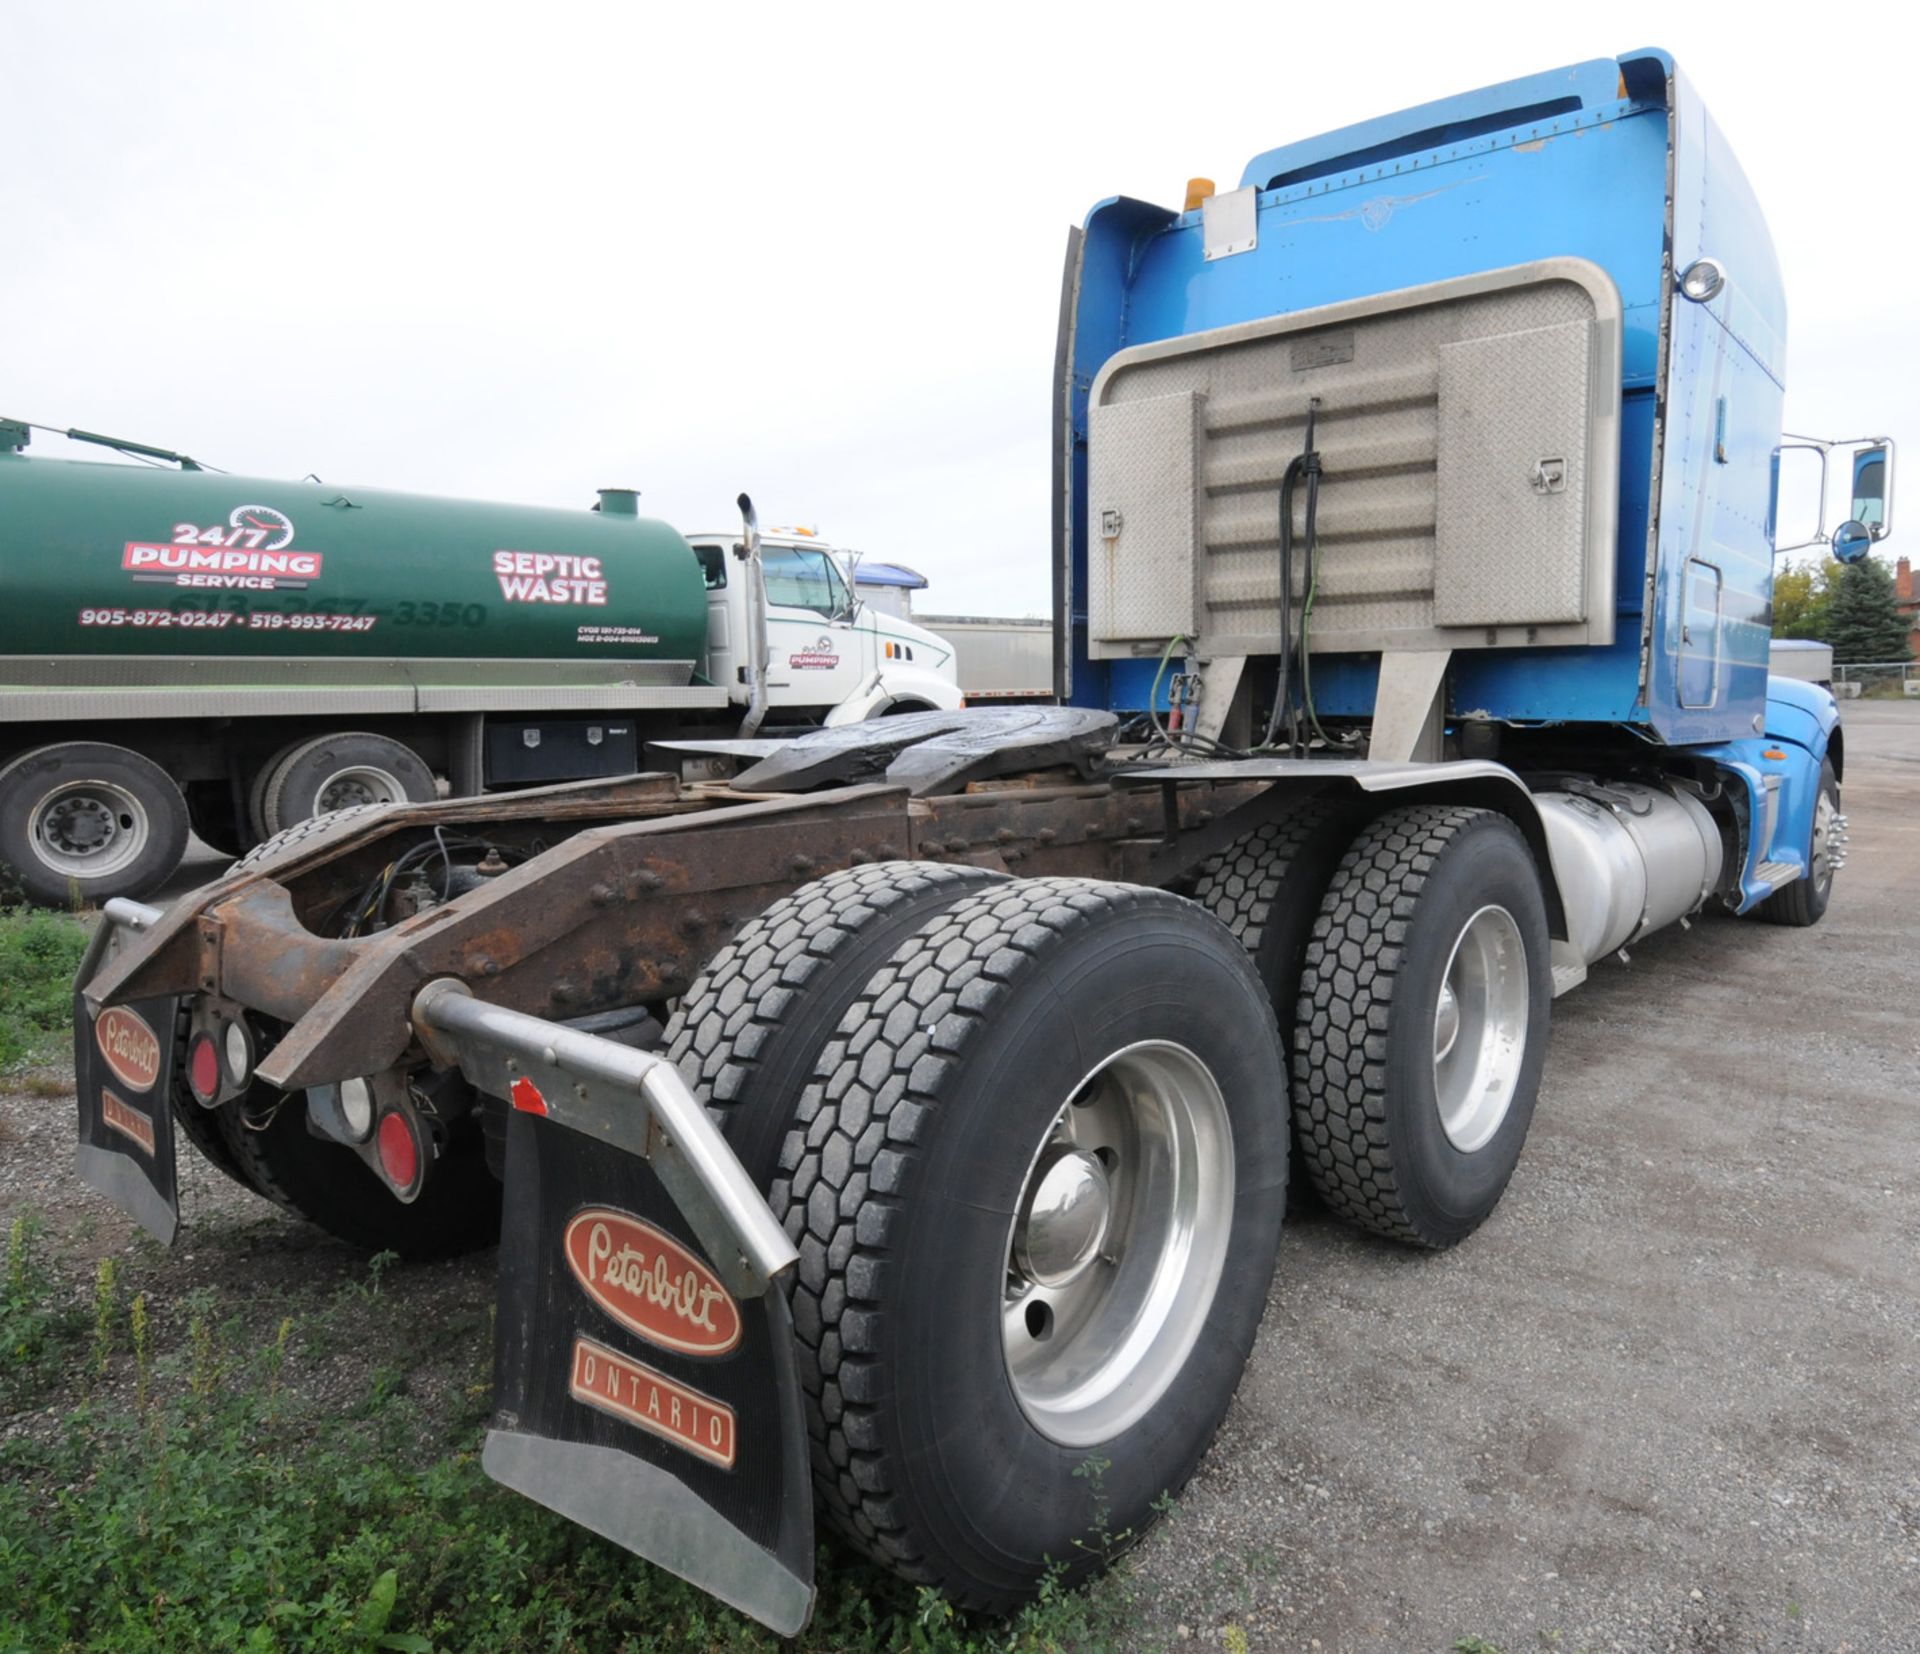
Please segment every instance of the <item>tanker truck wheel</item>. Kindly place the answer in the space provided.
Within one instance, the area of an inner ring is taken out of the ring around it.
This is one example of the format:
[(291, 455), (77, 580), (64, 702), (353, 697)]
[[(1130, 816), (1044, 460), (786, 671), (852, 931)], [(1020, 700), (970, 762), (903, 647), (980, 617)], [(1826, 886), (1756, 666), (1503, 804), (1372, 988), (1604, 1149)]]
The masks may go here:
[(433, 774), (424, 761), (408, 747), (387, 736), (362, 732), (342, 732), (316, 738), (291, 749), (274, 767), (261, 792), (262, 823), (269, 838), (312, 816), (358, 805), (432, 801), (437, 795)]
[(251, 834), (252, 846), (256, 846), (274, 836), (265, 824), (265, 792), (275, 773), (285, 761), (303, 743), (295, 741), (281, 747), (253, 772), (247, 790), (247, 825)]
[(187, 845), (189, 814), (180, 788), (157, 764), (130, 750), (102, 743), (76, 742), (44, 747), (18, 757), (0, 771), (0, 853), (30, 900), (46, 905), (101, 902), (114, 896), (139, 897), (155, 889), (178, 867)]
[(991, 884), (928, 921), (873, 973), (821, 1052), (785, 1142), (771, 1200), (800, 1250), (793, 1309), (818, 1496), (830, 1521), (868, 1556), (970, 1608), (1005, 1612), (1036, 1591), (1054, 1562), (1082, 1574), (1148, 1528), (1161, 1498), (1182, 1488), (1210, 1443), (1236, 1387), (1264, 1310), (1284, 1208), (1288, 1135), (1272, 1081), (1281, 1053), (1269, 1000), (1242, 948), (1203, 908), (1165, 891), (1052, 877)]
[(838, 872), (801, 887), (750, 920), (712, 960), (681, 1001), (666, 1030), (664, 1051), (713, 1116), (758, 1187), (767, 1188), (797, 1101), (822, 1047), (874, 971), (928, 918), (1004, 875), (953, 865), (883, 862)]
[(1464, 1240), (1494, 1210), (1518, 1161), (1530, 1122), (1546, 1048), (1551, 986), (1545, 903), (1534, 859), (1517, 827), (1495, 811), (1447, 806), (1418, 806), (1389, 811), (1366, 828), (1349, 848), (1329, 884), (1305, 952), (1296, 1024), (1294, 1116), (1298, 1142), (1315, 1187), (1333, 1211), (1383, 1235), (1438, 1250)]

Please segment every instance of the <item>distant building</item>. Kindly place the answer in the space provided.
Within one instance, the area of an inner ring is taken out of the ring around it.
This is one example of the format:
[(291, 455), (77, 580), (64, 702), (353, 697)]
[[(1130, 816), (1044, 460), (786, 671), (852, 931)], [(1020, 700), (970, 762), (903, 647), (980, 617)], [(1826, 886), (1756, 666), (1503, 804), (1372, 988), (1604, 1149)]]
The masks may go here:
[(1903, 556), (1897, 560), (1894, 574), (1896, 606), (1908, 623), (1908, 648), (1913, 657), (1920, 658), (1920, 581), (1916, 581), (1909, 558)]

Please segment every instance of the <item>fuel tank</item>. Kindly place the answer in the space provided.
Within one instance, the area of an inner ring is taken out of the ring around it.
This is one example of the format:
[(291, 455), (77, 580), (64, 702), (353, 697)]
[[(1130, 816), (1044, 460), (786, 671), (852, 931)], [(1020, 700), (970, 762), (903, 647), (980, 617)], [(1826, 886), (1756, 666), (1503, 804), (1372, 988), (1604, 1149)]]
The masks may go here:
[(1704, 805), (1689, 792), (1628, 782), (1583, 783), (1578, 791), (1542, 790), (1533, 796), (1545, 829), (1572, 947), (1589, 964), (1697, 909), (1717, 887), (1725, 858), (1721, 831)]
[(309, 481), (290, 482), (209, 472), (43, 459), (0, 452), (0, 655), (40, 658), (279, 659), (646, 663), (648, 681), (686, 684), (704, 654), (707, 605), (701, 568), (686, 541), (668, 525), (636, 515), (631, 492), (606, 491), (601, 510), (569, 511), (447, 499)]

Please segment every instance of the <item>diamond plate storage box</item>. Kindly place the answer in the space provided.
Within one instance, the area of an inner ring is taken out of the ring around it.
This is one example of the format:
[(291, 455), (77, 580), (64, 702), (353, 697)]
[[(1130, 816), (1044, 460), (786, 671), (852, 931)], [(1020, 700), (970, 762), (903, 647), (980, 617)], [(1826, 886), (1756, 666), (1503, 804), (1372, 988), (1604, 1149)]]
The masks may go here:
[(1094, 496), (1101, 503), (1094, 521), (1090, 619), (1093, 635), (1103, 641), (1142, 641), (1156, 647), (1172, 635), (1193, 635), (1197, 625), (1195, 556), (1203, 520), (1199, 469), (1205, 437), (1204, 395), (1188, 391), (1107, 408), (1090, 453)]
[(1587, 492), (1592, 322), (1573, 321), (1546, 328), (1470, 340), (1440, 347), (1433, 620), (1437, 628), (1577, 623), (1587, 618)]

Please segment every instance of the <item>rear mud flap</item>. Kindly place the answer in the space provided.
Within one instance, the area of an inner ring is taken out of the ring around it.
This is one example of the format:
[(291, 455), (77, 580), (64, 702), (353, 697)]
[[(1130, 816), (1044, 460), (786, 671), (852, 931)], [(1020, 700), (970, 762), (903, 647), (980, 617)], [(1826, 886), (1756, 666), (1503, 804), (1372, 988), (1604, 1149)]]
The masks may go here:
[[(738, 1303), (718, 1287), (685, 1223), (648, 1164), (629, 1154), (516, 1110), (509, 1130), (496, 1352), (496, 1409), (482, 1463), (494, 1479), (656, 1563), (787, 1636), (801, 1630), (811, 1613), (813, 1563), (812, 1490), (790, 1311), (780, 1286)], [(668, 1348), (666, 1342), (732, 1346), (709, 1355)], [(653, 1237), (663, 1233), (689, 1260)]]
[(795, 1253), (749, 1178), (672, 1065), (655, 1056), (473, 1000), (454, 983), (423, 989), (413, 1014), (424, 1039), (482, 1090), (509, 1100), (495, 1367), (495, 1411), (482, 1463), (494, 1479), (670, 1571), (785, 1636), (804, 1629), (813, 1608), (813, 1507), (807, 1436), (786, 1282)]
[(173, 1075), (177, 1000), (170, 997), (145, 1000), (92, 1013), (81, 990), (117, 943), (116, 908), (136, 911), (133, 904), (112, 903), (78, 971), (74, 1000), (74, 1067), (78, 1109), (77, 1174), (84, 1183), (111, 1200), (163, 1244), (171, 1244), (178, 1230), (179, 1210), (173, 1125), (169, 1100)]

